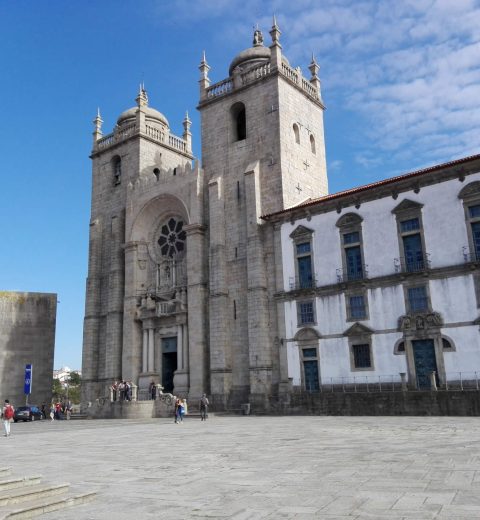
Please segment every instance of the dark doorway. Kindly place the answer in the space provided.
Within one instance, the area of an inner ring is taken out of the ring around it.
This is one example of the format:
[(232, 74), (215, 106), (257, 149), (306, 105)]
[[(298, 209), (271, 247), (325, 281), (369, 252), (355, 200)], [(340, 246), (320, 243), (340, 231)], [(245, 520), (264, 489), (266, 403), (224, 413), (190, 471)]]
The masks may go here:
[(438, 380), (437, 368), (435, 355), (434, 342), (432, 339), (426, 339), (422, 340), (416, 340), (412, 341), (416, 374), (418, 389), (427, 389), (431, 387), (430, 380), (430, 373), (434, 371)]
[(177, 337), (162, 338), (162, 384), (165, 392), (172, 393), (174, 388), (173, 380), (174, 374), (177, 368)]

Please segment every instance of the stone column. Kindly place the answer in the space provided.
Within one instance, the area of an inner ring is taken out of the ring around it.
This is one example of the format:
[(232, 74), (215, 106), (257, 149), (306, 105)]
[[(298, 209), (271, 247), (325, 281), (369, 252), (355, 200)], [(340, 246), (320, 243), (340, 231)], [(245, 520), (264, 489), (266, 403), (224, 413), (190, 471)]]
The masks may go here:
[(142, 372), (145, 372), (144, 373), (148, 371), (148, 329), (143, 328), (143, 335), (142, 356)]
[(146, 365), (143, 361), (143, 326), (142, 322), (138, 320), (138, 290), (142, 285), (146, 283), (147, 269), (147, 248), (145, 242), (129, 242), (124, 246), (125, 262), (125, 281), (123, 337), (122, 364), (122, 373), (126, 379), (138, 384), (138, 377), (140, 373), (146, 371)]
[(82, 370), (82, 402), (92, 402), (97, 398), (98, 362), (100, 315), (101, 293), (101, 285), (100, 281), (102, 257), (102, 238), (101, 221), (98, 219), (93, 219), (90, 223), (89, 246), (88, 275), (86, 282), (86, 295), (83, 337)]
[(272, 347), (269, 336), (269, 322), (268, 299), (263, 242), (261, 234), (260, 217), (262, 213), (260, 198), (261, 194), (259, 164), (257, 160), (245, 173), (246, 224), (247, 230), (247, 266), (248, 294), (247, 298), (248, 308), (248, 340), (250, 371), (250, 402), (256, 409), (268, 407), (268, 397), (271, 393), (272, 364), (271, 351)]
[(184, 355), (183, 334), (183, 325), (179, 324), (178, 326), (177, 324), (177, 365), (178, 369), (183, 371), (184, 369), (184, 364), (183, 359)]
[[(209, 266), (210, 270), (209, 282), (210, 286), (209, 316), (210, 320), (210, 368), (212, 405), (219, 407), (225, 407), (232, 382), (230, 334), (227, 312), (230, 306), (226, 277), (225, 208), (223, 185), (223, 178), (219, 177), (209, 182), (209, 198), (210, 262)], [(191, 322), (189, 326), (191, 335), (194, 329)], [(189, 315), (193, 314), (189, 304)]]
[(112, 381), (116, 379), (123, 379), (122, 368), (123, 319), (124, 297), (124, 253), (122, 247), (124, 240), (124, 220), (122, 215), (116, 215), (111, 218), (110, 245), (110, 260), (109, 265), (108, 284), (109, 288), (107, 306), (106, 331), (106, 359), (104, 376), (108, 381)]
[(155, 328), (151, 327), (148, 330), (148, 372), (153, 372), (154, 370), (154, 329)]

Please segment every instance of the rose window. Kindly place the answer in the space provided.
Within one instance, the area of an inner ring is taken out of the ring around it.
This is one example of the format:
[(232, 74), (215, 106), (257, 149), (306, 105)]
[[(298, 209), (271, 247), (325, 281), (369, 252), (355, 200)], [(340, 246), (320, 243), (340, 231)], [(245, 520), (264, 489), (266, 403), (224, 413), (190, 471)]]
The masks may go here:
[(183, 223), (184, 222), (171, 217), (166, 224), (162, 225), (160, 235), (158, 242), (162, 256), (174, 257), (185, 250), (186, 233), (183, 229)]

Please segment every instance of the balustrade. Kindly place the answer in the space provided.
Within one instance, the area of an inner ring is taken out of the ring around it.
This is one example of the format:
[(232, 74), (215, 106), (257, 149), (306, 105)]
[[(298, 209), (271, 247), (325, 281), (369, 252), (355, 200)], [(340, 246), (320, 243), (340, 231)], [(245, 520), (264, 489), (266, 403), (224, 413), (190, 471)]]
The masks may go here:
[(212, 85), (206, 89), (207, 98), (211, 98), (216, 97), (223, 95), (232, 91), (233, 87), (233, 81), (229, 78), (227, 79)]

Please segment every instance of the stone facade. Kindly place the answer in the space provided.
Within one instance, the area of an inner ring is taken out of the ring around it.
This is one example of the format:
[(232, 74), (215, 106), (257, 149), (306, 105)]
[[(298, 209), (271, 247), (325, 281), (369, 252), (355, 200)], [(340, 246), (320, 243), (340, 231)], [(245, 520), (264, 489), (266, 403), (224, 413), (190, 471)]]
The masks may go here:
[(275, 263), (282, 265), (282, 282), (275, 296), (279, 309), (279, 336), (284, 344), (282, 365), (294, 391), (346, 391), (400, 389), (403, 382), (409, 389), (458, 388), (478, 389), (480, 376), (479, 293), (480, 242), (480, 156), (473, 156), (307, 202), (299, 207), (278, 212), (264, 218), (274, 227), (280, 247)]
[[(112, 134), (102, 136), (100, 114), (94, 120), (92, 209), (83, 357), (84, 402), (109, 395), (108, 388), (117, 379), (129, 380), (139, 387), (139, 399), (146, 398), (151, 381), (194, 402), (206, 391), (216, 409), (237, 408), (248, 401), (254, 410), (272, 410), (289, 402), (294, 392), (321, 390), (325, 381), (352, 379), (355, 389), (359, 379), (394, 377), (393, 387), (418, 387), (420, 341), (440, 385), (448, 383), (448, 373), (480, 368), (478, 318), (480, 238), (479, 159), (473, 157), (328, 196), (321, 93), (315, 57), (310, 64), (308, 79), (282, 55), (279, 29), (274, 19), (270, 47), (265, 46), (260, 31), (255, 31), (253, 45), (233, 58), (227, 79), (211, 85), (205, 55), (200, 63), (199, 106), (201, 117), (202, 166), (192, 157), (190, 120), (185, 116), (183, 137), (174, 136), (164, 115), (150, 107), (142, 85), (134, 107), (122, 113)], [(444, 231), (451, 230), (452, 240), (445, 244)]]
[(315, 59), (310, 66), (311, 78), (305, 79), (299, 68), (293, 69), (282, 54), (276, 21), (271, 29), (272, 46), (264, 46), (261, 31), (254, 32), (254, 45), (233, 59), (228, 78), (211, 86), (205, 56), (200, 65), (200, 102), (203, 167), (194, 161), (191, 150), (190, 121), (186, 115), (182, 138), (172, 135), (166, 117), (149, 106), (146, 92), (142, 86), (137, 97), (137, 106), (122, 113), (112, 134), (102, 136), (100, 113), (94, 121), (92, 202), (83, 358), (84, 402), (106, 395), (108, 386), (116, 379), (127, 379), (138, 385), (141, 398), (152, 380), (179, 395), (188, 395), (191, 400), (207, 391), (217, 407), (237, 406), (249, 400), (268, 407), (268, 397), (278, 390), (279, 374), (275, 348), (278, 343), (276, 327), (276, 273), (268, 269), (274, 255), (273, 232), (260, 217), (327, 192), (323, 126), (323, 106)]
[(49, 404), (52, 396), (52, 382), (54, 355), (57, 294), (11, 292), (0, 291), (0, 392), (2, 400), (7, 399), (15, 406), (25, 405), (24, 384), (25, 368), (26, 364), (32, 364), (33, 376), (32, 392), (28, 402), (39, 406), (43, 403)]

